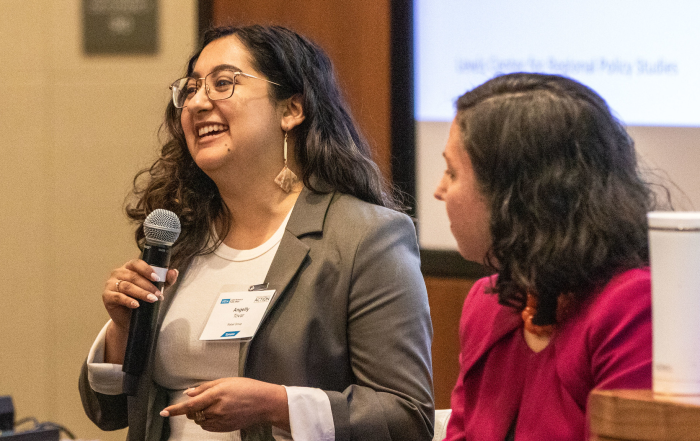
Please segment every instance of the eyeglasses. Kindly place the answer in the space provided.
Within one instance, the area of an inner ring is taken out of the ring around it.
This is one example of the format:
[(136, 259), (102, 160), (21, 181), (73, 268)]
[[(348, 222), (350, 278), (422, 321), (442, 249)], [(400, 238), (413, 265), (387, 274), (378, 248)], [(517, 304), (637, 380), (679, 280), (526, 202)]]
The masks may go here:
[(203, 78), (184, 77), (173, 82), (170, 86), (174, 106), (179, 109), (186, 107), (189, 102), (195, 95), (201, 87), (203, 81), (205, 87), (205, 91), (209, 99), (215, 101), (230, 98), (233, 94), (238, 75), (239, 76), (262, 80), (277, 86), (281, 86), (280, 84), (242, 72), (226, 69), (223, 69), (212, 72)]

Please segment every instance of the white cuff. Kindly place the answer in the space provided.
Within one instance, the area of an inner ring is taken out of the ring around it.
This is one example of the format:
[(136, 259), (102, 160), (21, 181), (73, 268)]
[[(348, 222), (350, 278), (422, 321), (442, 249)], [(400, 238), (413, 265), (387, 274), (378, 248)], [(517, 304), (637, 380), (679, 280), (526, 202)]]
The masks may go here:
[(321, 389), (304, 387), (290, 387), (284, 386), (287, 392), (291, 433), (273, 426), (273, 435), (276, 441), (335, 441), (335, 431), (329, 397)]
[(124, 375), (121, 364), (104, 363), (104, 355), (106, 332), (107, 328), (111, 322), (111, 319), (101, 330), (91, 348), (87, 357), (88, 379), (90, 386), (96, 392), (108, 395), (117, 395), (122, 394), (123, 380)]

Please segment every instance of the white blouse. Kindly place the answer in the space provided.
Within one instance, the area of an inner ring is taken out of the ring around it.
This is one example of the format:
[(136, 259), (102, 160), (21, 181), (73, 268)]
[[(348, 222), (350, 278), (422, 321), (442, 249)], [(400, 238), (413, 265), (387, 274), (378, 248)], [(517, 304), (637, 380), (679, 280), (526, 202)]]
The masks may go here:
[[(251, 250), (236, 250), (222, 243), (213, 253), (195, 258), (179, 284), (177, 293), (163, 321), (156, 349), (153, 380), (168, 391), (170, 405), (188, 399), (183, 391), (207, 381), (228, 377), (237, 377), (240, 343), (234, 340), (212, 341), (199, 341), (200, 336), (220, 293), (235, 290), (246, 290), (249, 286), (262, 284), (278, 248), (291, 213), (291, 210), (276, 232), (265, 243)], [(326, 394), (319, 389), (302, 387), (286, 387), (289, 405), (291, 433), (273, 427), (273, 434), (276, 440), (335, 440), (330, 402)], [(90, 351), (88, 369), (91, 387), (98, 392), (113, 394), (121, 393), (121, 365), (102, 364), (105, 327)], [(218, 433), (207, 432), (183, 415), (170, 418), (170, 440), (240, 440), (239, 432)]]

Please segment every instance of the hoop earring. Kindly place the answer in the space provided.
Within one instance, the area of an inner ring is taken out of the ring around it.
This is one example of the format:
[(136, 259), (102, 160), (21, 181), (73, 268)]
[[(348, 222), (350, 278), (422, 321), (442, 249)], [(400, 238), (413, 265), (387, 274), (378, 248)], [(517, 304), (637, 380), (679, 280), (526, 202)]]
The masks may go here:
[(288, 135), (285, 131), (284, 144), (284, 167), (280, 173), (277, 176), (274, 181), (284, 192), (289, 193), (299, 182), (298, 178), (293, 171), (288, 168), (287, 163), (287, 141)]

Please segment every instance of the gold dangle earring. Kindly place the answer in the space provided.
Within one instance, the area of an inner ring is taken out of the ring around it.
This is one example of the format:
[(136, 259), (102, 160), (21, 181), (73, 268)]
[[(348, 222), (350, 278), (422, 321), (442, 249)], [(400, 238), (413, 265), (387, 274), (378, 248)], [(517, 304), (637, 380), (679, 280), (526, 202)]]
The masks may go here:
[(280, 173), (277, 176), (274, 181), (281, 189), (287, 193), (291, 192), (294, 187), (299, 183), (299, 179), (292, 170), (288, 168), (287, 163), (287, 141), (288, 135), (285, 130), (284, 145), (284, 167)]

